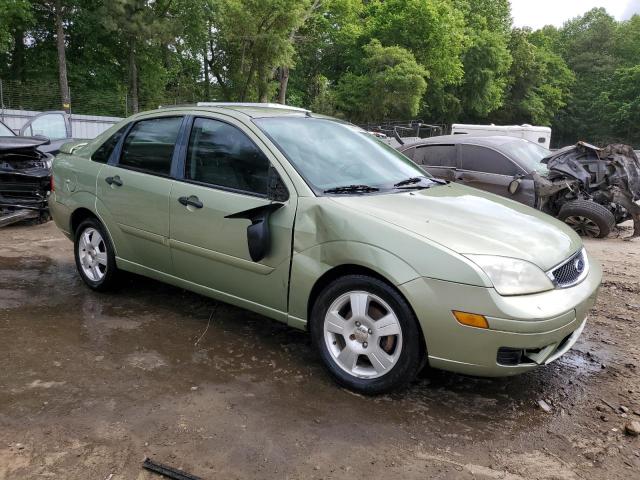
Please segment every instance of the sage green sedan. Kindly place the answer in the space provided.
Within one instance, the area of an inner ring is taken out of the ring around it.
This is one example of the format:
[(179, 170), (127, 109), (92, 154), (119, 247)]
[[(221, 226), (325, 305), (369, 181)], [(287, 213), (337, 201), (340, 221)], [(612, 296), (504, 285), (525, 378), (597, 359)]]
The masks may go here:
[(511, 376), (551, 362), (569, 350), (584, 329), (588, 310), (595, 304), (602, 270), (584, 249), (579, 237), (567, 226), (549, 216), (515, 202), (474, 189), (434, 179), (402, 155), (355, 126), (299, 109), (263, 104), (200, 104), (188, 107), (162, 109), (130, 117), (87, 144), (67, 144), (54, 162), (50, 209), (57, 226), (73, 241), (78, 272), (89, 288), (100, 291), (118, 286), (120, 271), (133, 272), (206, 295), (308, 331), (329, 374), (341, 385), (370, 395), (406, 386), (426, 364), (436, 368), (479, 376)]

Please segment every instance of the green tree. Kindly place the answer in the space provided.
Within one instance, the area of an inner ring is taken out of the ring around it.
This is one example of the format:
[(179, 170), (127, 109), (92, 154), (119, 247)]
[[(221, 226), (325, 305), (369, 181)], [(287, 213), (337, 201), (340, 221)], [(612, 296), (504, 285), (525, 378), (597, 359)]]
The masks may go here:
[(362, 61), (361, 41), (363, 33), (363, 18), (364, 6), (362, 0), (322, 0), (298, 31), (295, 37), (295, 46), (296, 52), (294, 57), (295, 67), (291, 74), (289, 90), (295, 92), (293, 97), (301, 99), (300, 105), (313, 105), (322, 104), (326, 106), (329, 99), (333, 97), (332, 89), (344, 73), (359, 67)]
[(13, 33), (15, 29), (16, 24), (23, 24), (31, 19), (30, 8), (30, 3), (26, 0), (4, 0), (0, 4), (0, 54), (8, 52), (14, 39)]
[(24, 79), (24, 30), (34, 21), (28, 0), (6, 0), (0, 3), (0, 75), (8, 76), (11, 78), (22, 80)]
[(225, 99), (244, 101), (251, 99), (265, 101), (272, 97), (277, 87), (273, 77), (278, 66), (293, 66), (293, 34), (305, 19), (305, 14), (311, 6), (310, 0), (217, 0), (212, 3), (212, 21), (210, 43), (211, 69)]
[(560, 57), (543, 46), (537, 46), (530, 42), (531, 31), (527, 29), (513, 29), (509, 46), (513, 60), (509, 74), (510, 80), (504, 107), (489, 118), (499, 123), (531, 123), (541, 125), (550, 125), (555, 115), (566, 103), (574, 78), (572, 73)]
[(612, 77), (607, 90), (601, 94), (596, 102), (596, 106), (611, 125), (604, 140), (608, 143), (613, 141), (640, 145), (640, 109), (640, 64), (632, 67), (627, 67), (616, 70)]
[(559, 49), (564, 59), (575, 75), (576, 79), (566, 106), (558, 114), (554, 123), (555, 136), (563, 145), (586, 139), (594, 143), (605, 141), (610, 135), (611, 122), (597, 107), (598, 100), (603, 92), (607, 90), (608, 84), (616, 69), (617, 60), (615, 54), (615, 38), (617, 26), (616, 21), (602, 8), (589, 10), (591, 11), (566, 23), (560, 31)]
[(465, 46), (465, 25), (463, 13), (449, 0), (372, 0), (367, 7), (366, 37), (370, 39), (378, 39), (385, 45), (398, 45), (410, 51), (420, 65), (424, 66), (427, 72), (428, 90), (421, 110), (437, 122), (448, 117), (448, 112), (453, 104), (457, 103), (455, 96), (447, 91), (447, 87), (460, 84), (463, 78), (464, 70), (461, 56)]
[(640, 64), (640, 15), (634, 15), (631, 19), (620, 23), (617, 28), (615, 33), (613, 51), (616, 57), (621, 60), (625, 66), (631, 66)]
[(462, 57), (464, 76), (460, 84), (455, 87), (454, 94), (459, 101), (457, 110), (452, 104), (448, 112), (447, 121), (462, 116), (467, 121), (474, 121), (486, 118), (488, 114), (502, 106), (508, 81), (508, 73), (512, 58), (508, 48), (511, 27), (510, 6), (508, 0), (457, 0), (458, 7), (465, 14), (466, 28), (466, 38), (464, 51)]
[(373, 40), (363, 48), (364, 54), (363, 71), (359, 73), (347, 73), (341, 79), (336, 90), (336, 107), (350, 119), (358, 121), (373, 121), (392, 118), (409, 118), (416, 115), (420, 107), (420, 103), (427, 87), (425, 79), (427, 73), (426, 69), (417, 63), (415, 57), (407, 50), (399, 46), (385, 47), (377, 40)]
[[(161, 62), (162, 56), (160, 46), (165, 45), (170, 39), (174, 38), (176, 25), (170, 21), (167, 15), (170, 4), (170, 0), (151, 2), (144, 0), (110, 0), (103, 3), (101, 13), (106, 29), (114, 35), (122, 53), (121, 63), (128, 65), (128, 86), (131, 108), (134, 113), (140, 110), (140, 94), (150, 100), (162, 88), (166, 79), (166, 70)], [(140, 75), (141, 67), (148, 74)]]

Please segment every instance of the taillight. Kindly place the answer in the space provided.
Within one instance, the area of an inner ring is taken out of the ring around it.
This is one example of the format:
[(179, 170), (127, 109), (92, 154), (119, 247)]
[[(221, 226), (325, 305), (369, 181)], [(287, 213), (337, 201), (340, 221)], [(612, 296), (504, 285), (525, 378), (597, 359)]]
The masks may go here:
[(53, 174), (51, 174), (50, 179), (50, 191), (53, 192), (55, 191), (54, 177)]

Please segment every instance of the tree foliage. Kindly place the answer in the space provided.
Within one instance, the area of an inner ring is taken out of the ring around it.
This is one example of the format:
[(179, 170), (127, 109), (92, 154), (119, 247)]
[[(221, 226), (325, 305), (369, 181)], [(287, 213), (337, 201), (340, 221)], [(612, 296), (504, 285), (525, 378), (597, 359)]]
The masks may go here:
[(377, 40), (373, 40), (363, 48), (364, 54), (362, 71), (358, 73), (348, 73), (341, 77), (336, 93), (336, 109), (355, 121), (368, 122), (391, 118), (410, 118), (416, 115), (420, 107), (420, 102), (427, 87), (425, 79), (428, 70), (418, 64), (411, 52), (399, 46), (385, 47)]
[(544, 44), (536, 45), (532, 43), (531, 32), (526, 29), (514, 29), (511, 34), (509, 49), (513, 59), (509, 74), (509, 85), (503, 107), (493, 115), (494, 120), (501, 123), (527, 123), (541, 125), (550, 125), (554, 114), (566, 105), (566, 100), (574, 81), (573, 75), (559, 56), (546, 48)]
[[(536, 31), (512, 27), (509, 0), (3, 0), (0, 4), (0, 79), (20, 87), (17, 104), (34, 109), (59, 108), (64, 99), (64, 76), (71, 92), (72, 111), (80, 113), (123, 115), (164, 104), (208, 100), (231, 101), (282, 101), (355, 121), (367, 121), (419, 117), (430, 123), (464, 122), (551, 125), (558, 145), (586, 139), (596, 142), (619, 140), (638, 142), (638, 113), (640, 53), (640, 15), (619, 23), (603, 9), (593, 9), (559, 27), (547, 26)], [(37, 83), (45, 94), (22, 95), (36, 90)]]

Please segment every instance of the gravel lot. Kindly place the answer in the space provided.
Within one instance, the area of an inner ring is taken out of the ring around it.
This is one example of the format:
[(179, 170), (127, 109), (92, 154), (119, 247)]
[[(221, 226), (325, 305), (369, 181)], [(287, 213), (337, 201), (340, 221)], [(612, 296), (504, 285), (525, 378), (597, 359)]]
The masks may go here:
[[(581, 340), (570, 353), (550, 366), (519, 377), (507, 379), (476, 379), (440, 372), (425, 372), (408, 392), (373, 398), (362, 397), (336, 387), (323, 372), (305, 334), (260, 316), (140, 277), (128, 277), (117, 294), (95, 294), (84, 287), (75, 271), (71, 244), (50, 223), (37, 226), (15, 226), (0, 230), (0, 479), (48, 478), (114, 480), (160, 478), (140, 468), (146, 456), (208, 479), (282, 478), (623, 479), (640, 478), (640, 438), (625, 433), (625, 423), (640, 420), (640, 364), (638, 316), (640, 312), (640, 240), (628, 242), (614, 236), (602, 241), (586, 241), (587, 247), (603, 264), (605, 275), (600, 297)], [(538, 405), (541, 399), (551, 407), (549, 413)]]

